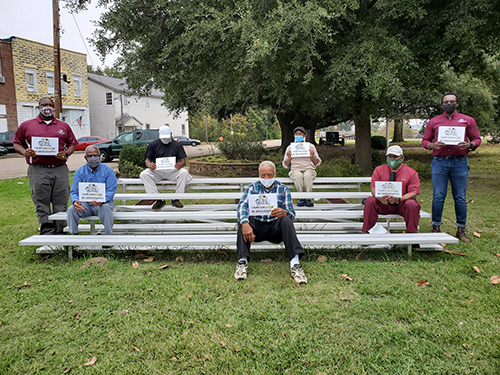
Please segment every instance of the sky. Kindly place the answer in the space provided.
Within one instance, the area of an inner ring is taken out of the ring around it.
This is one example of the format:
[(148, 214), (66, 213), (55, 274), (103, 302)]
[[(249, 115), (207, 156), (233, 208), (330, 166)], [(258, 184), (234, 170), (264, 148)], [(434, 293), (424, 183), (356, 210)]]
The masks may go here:
[[(52, 0), (0, 0), (0, 40), (14, 36), (46, 44), (53, 45), (53, 21)], [(87, 64), (96, 67), (112, 66), (117, 55), (108, 55), (103, 63), (91, 44), (90, 39), (95, 28), (92, 22), (98, 20), (103, 9), (96, 6), (98, 1), (94, 0), (87, 10), (74, 15), (75, 19), (64, 7), (64, 3), (60, 0), (60, 21), (62, 29), (60, 41), (61, 48), (87, 54)], [(84, 39), (80, 36), (80, 32)]]

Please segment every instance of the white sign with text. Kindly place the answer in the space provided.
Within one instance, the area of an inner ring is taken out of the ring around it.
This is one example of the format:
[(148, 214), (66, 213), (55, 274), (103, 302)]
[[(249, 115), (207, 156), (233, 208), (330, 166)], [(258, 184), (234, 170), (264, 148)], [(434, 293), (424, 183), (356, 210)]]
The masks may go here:
[(270, 216), (272, 210), (277, 207), (277, 194), (273, 193), (273, 194), (248, 194), (249, 212), (249, 216)]
[(402, 182), (400, 181), (375, 181), (375, 197), (390, 196), (396, 197), (400, 198), (402, 195)]
[(84, 202), (89, 202), (93, 201), (100, 202), (106, 202), (106, 188), (105, 183), (83, 182), (79, 182), (79, 201)]
[(31, 148), (35, 151), (37, 155), (46, 156), (56, 156), (59, 151), (59, 138), (55, 137), (32, 137), (32, 146)]

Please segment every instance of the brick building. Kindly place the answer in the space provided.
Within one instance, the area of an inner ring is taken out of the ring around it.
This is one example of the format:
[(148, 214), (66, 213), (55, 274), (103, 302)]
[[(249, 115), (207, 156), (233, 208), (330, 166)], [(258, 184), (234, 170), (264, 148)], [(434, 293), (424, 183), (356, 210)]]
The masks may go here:
[[(4, 79), (0, 78), (0, 131), (10, 130), (15, 131), (21, 122), (35, 117), (39, 113), (37, 108), (39, 99), (45, 96), (54, 97), (54, 69), (53, 50), (52, 46), (16, 37), (11, 37), (6, 39), (0, 39), (0, 73)], [(76, 137), (90, 135), (89, 109), (88, 104), (87, 67), (86, 54), (61, 49), (61, 73), (63, 80), (61, 81), (62, 107), (60, 118), (71, 126)]]

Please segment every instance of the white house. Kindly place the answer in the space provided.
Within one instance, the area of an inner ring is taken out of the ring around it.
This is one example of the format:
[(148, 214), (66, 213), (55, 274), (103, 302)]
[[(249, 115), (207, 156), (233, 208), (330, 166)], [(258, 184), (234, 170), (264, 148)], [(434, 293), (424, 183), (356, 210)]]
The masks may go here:
[(88, 85), (91, 135), (112, 139), (123, 131), (138, 129), (157, 129), (164, 125), (169, 125), (174, 136), (182, 135), (189, 136), (188, 115), (187, 111), (182, 112), (177, 116), (166, 108), (163, 104), (162, 93), (158, 91), (151, 92), (150, 96), (144, 97), (127, 94), (127, 88), (125, 80), (88, 73)]

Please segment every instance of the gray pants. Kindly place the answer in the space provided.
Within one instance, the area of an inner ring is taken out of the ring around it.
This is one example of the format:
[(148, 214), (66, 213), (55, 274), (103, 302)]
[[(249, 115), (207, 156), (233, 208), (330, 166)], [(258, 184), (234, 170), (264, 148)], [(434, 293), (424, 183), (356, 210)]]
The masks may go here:
[(49, 220), (48, 216), (54, 213), (62, 212), (66, 212), (70, 190), (68, 169), (66, 164), (52, 168), (48, 168), (37, 165), (28, 165), (28, 175), (32, 199), (35, 205), (36, 210), (40, 226), (40, 234), (62, 234), (65, 226), (66, 222), (60, 220), (54, 221)]
[(113, 235), (113, 211), (116, 203), (112, 200), (111, 201), (104, 203), (100, 206), (94, 206), (89, 202), (82, 202), (82, 206), (85, 207), (83, 211), (76, 210), (72, 204), (68, 209), (67, 214), (67, 219), (70, 232), (72, 235), (78, 234), (78, 226), (80, 218), (83, 218), (94, 215), (99, 217), (99, 219), (104, 226), (106, 235)]
[(145, 187), (146, 193), (158, 193), (156, 182), (164, 180), (176, 181), (177, 184), (176, 189), (176, 193), (184, 193), (187, 182), (192, 178), (187, 170), (183, 168), (176, 170), (169, 169), (163, 170), (152, 170), (148, 168), (140, 173), (140, 178), (143, 182)]

